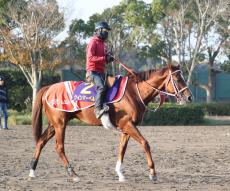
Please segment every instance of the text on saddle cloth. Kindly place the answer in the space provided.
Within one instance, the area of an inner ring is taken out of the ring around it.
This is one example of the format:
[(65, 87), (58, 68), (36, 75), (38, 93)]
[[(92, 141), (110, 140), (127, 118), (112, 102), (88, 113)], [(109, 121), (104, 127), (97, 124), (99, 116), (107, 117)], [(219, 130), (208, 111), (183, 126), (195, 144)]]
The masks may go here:
[[(73, 94), (72, 100), (75, 101), (93, 102), (95, 102), (96, 92), (96, 88), (92, 83), (88, 83), (84, 82), (80, 84), (76, 87), (76, 88)], [(114, 83), (112, 87), (107, 89), (106, 95), (105, 102), (112, 102), (116, 96), (120, 86), (122, 78), (121, 76), (117, 76)]]

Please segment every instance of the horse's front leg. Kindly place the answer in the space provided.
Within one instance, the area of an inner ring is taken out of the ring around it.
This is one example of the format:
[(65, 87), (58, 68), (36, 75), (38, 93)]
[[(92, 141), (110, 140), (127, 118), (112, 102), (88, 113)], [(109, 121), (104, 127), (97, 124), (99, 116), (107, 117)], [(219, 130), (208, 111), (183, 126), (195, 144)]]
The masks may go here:
[(122, 133), (120, 139), (119, 151), (118, 158), (115, 170), (116, 170), (117, 174), (119, 177), (119, 181), (123, 182), (124, 180), (125, 182), (125, 178), (122, 171), (122, 165), (123, 161), (127, 146), (130, 136), (128, 134)]
[(130, 121), (128, 121), (124, 127), (123, 130), (123, 132), (127, 133), (129, 135), (142, 145), (146, 154), (147, 161), (149, 169), (150, 169), (150, 173), (149, 177), (151, 181), (155, 181), (157, 180), (155, 168), (154, 162), (153, 162), (150, 149), (149, 143), (147, 141), (141, 134), (134, 124)]
[(79, 182), (80, 180), (79, 178), (73, 169), (73, 168), (70, 164), (65, 154), (64, 145), (65, 134), (65, 130), (66, 126), (62, 127), (64, 126), (59, 126), (55, 129), (56, 145), (56, 150), (62, 161), (64, 165), (71, 180), (75, 182)]

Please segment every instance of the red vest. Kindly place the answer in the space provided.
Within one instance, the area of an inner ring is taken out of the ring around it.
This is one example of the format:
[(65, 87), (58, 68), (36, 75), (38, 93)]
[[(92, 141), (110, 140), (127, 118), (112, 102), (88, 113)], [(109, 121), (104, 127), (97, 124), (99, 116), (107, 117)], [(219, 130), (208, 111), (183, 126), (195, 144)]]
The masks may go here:
[(99, 37), (96, 36), (92, 37), (92, 38), (87, 46), (86, 53), (86, 71), (96, 71), (102, 73), (106, 72), (105, 71), (106, 57), (106, 49), (104, 41), (99, 38)]

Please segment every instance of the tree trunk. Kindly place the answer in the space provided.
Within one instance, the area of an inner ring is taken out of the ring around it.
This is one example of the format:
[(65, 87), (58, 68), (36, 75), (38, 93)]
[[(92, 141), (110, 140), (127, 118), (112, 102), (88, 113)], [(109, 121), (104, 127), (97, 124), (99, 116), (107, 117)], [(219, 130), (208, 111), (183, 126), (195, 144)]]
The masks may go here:
[(207, 103), (211, 103), (213, 100), (213, 80), (214, 76), (213, 65), (214, 63), (209, 61), (208, 68), (208, 89), (206, 89), (207, 97), (206, 101)]
[(32, 99), (32, 105), (34, 105), (37, 93), (41, 86), (42, 74), (42, 72), (38, 70), (38, 62), (39, 58), (37, 53), (35, 52), (34, 52), (30, 55), (32, 55), (32, 62), (31, 66), (32, 74), (32, 88), (33, 92)]
[(219, 53), (220, 49), (221, 46), (224, 41), (222, 40), (219, 45), (216, 51), (213, 52), (211, 48), (209, 46), (208, 49), (208, 54), (209, 58), (208, 67), (208, 84), (206, 85), (202, 85), (198, 84), (198, 86), (206, 91), (206, 96), (207, 94), (206, 101), (207, 103), (211, 103), (212, 102), (214, 97), (213, 94), (214, 79), (215, 75), (214, 66), (215, 59)]
[(205, 89), (206, 91), (206, 101), (207, 103), (211, 103), (213, 99), (212, 93), (212, 89), (213, 88), (209, 87)]
[(211, 62), (211, 59), (209, 59), (208, 68), (208, 83), (207, 85), (197, 84), (200, 88), (205, 90), (206, 92), (206, 101), (207, 103), (211, 103), (212, 102), (214, 97), (213, 96), (213, 83), (214, 75), (213, 66), (214, 62)]
[[(36, 97), (38, 91), (41, 87), (41, 78), (39, 77), (40, 78), (34, 77), (33, 89), (32, 87), (33, 93), (32, 91), (33, 94), (32, 99), (33, 97), (32, 101), (32, 105), (34, 105)], [(32, 75), (35, 76), (40, 76), (40, 73), (42, 72), (36, 72)]]
[(192, 74), (196, 64), (196, 58), (200, 49), (201, 43), (203, 36), (203, 24), (201, 24), (200, 29), (199, 35), (198, 37), (198, 41), (197, 39), (195, 49), (192, 55), (192, 59), (191, 66), (189, 72), (188, 78), (187, 80), (187, 84), (189, 84), (191, 82), (192, 78)]

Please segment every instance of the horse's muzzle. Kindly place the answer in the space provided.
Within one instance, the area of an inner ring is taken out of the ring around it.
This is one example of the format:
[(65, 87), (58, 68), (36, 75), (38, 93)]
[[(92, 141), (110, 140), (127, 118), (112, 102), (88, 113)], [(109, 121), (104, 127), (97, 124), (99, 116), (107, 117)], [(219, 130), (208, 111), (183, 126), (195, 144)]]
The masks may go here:
[(186, 101), (190, 103), (193, 101), (191, 100), (193, 100), (191, 95), (186, 98), (187, 100)]

